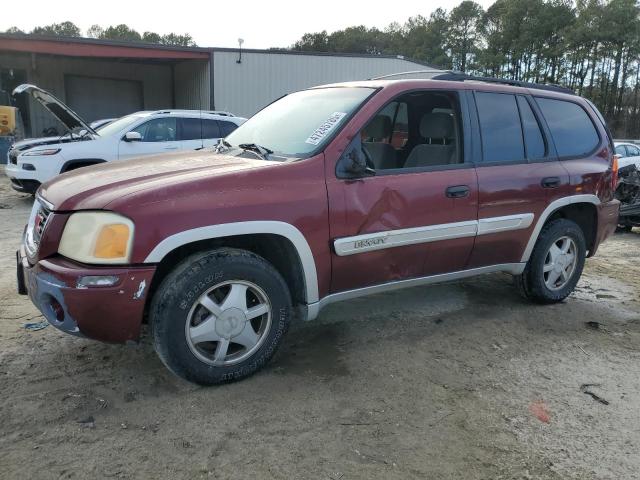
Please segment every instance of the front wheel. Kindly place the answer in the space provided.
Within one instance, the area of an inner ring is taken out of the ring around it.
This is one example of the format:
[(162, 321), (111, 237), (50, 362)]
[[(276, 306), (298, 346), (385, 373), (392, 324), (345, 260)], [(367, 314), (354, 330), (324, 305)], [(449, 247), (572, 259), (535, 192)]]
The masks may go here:
[(572, 293), (581, 275), (584, 266), (586, 255), (586, 243), (582, 230), (575, 222), (565, 219), (559, 219), (546, 224), (542, 230), (529, 260), (523, 273), (516, 277), (516, 284), (521, 292), (525, 297), (540, 303), (556, 303), (562, 301)]
[(150, 320), (155, 348), (163, 363), (175, 374), (195, 383), (209, 385), (235, 380), (248, 376), (263, 367), (274, 354), (289, 326), (292, 309), (290, 294), (287, 285), (282, 277), (269, 262), (251, 252), (225, 248), (192, 256), (184, 260), (164, 280), (155, 294), (151, 305)]

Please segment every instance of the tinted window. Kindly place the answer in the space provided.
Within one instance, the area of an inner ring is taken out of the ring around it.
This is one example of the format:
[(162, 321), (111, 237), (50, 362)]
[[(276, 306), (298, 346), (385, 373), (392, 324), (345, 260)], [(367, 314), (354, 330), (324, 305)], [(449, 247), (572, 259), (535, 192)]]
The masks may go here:
[(584, 109), (575, 103), (566, 101), (544, 98), (535, 98), (547, 122), (559, 156), (563, 157), (582, 156), (594, 150), (600, 141), (594, 125)]
[(218, 121), (219, 127), (220, 125), (221, 135), (223, 137), (225, 137), (234, 131), (237, 127), (237, 125), (231, 122), (225, 121)]
[(523, 161), (525, 157), (522, 132), (516, 99), (514, 95), (477, 92), (476, 97), (483, 149), (483, 157), (485, 162), (500, 162)]
[(176, 141), (176, 119), (167, 117), (168, 118), (158, 118), (144, 123), (133, 130), (139, 133), (142, 137), (142, 141), (147, 142), (155, 142)]
[(635, 146), (627, 145), (627, 151), (630, 157), (631, 156), (640, 156), (640, 150), (639, 148)]
[(522, 127), (524, 136), (526, 152), (526, 158), (534, 160), (544, 158), (546, 155), (546, 149), (544, 139), (538, 122), (526, 98), (522, 97), (517, 97), (518, 104), (522, 121)]
[(218, 125), (218, 121), (214, 120), (207, 119), (203, 119), (202, 122), (203, 133), (202, 134), (204, 139), (208, 139), (219, 138), (225, 136), (220, 134), (220, 130)]
[(182, 125), (181, 138), (183, 140), (201, 140), (201, 123), (200, 119), (196, 118), (184, 118), (180, 120)]

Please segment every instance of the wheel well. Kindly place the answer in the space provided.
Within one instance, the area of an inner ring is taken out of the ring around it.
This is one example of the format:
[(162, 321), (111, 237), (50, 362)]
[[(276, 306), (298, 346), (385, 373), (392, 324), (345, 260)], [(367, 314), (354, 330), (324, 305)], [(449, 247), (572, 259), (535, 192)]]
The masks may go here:
[(209, 239), (195, 242), (180, 246), (167, 254), (158, 265), (147, 296), (147, 306), (159, 286), (165, 278), (181, 260), (195, 253), (211, 250), (222, 247), (236, 248), (250, 251), (262, 257), (273, 265), (276, 270), (281, 274), (289, 287), (294, 305), (306, 303), (306, 293), (304, 275), (300, 258), (292, 242), (283, 236), (272, 234), (253, 234)]
[(595, 241), (597, 229), (597, 224), (598, 220), (596, 207), (591, 203), (577, 203), (562, 207), (552, 213), (545, 223), (548, 223), (559, 218), (567, 219), (576, 223), (581, 229), (585, 237), (586, 244), (586, 248), (589, 253), (592, 251)]
[(105, 160), (99, 159), (82, 159), (80, 160), (75, 160), (67, 161), (62, 167), (60, 173), (63, 173), (84, 167), (101, 163), (105, 163)]

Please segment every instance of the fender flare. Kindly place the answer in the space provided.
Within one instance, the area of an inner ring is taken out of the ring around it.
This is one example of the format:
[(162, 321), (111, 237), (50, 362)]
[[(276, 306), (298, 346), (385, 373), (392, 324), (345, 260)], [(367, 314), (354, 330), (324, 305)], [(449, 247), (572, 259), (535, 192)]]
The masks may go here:
[(145, 259), (143, 263), (160, 263), (167, 254), (181, 246), (203, 240), (233, 236), (257, 234), (272, 234), (284, 237), (292, 243), (297, 252), (302, 266), (305, 283), (306, 299), (307, 303), (313, 303), (319, 300), (317, 273), (313, 254), (305, 237), (296, 227), (288, 223), (279, 221), (248, 221), (242, 222), (205, 226), (176, 233), (166, 238), (156, 245)]
[(106, 160), (102, 159), (94, 158), (87, 158), (83, 159), (77, 159), (69, 160), (64, 163), (61, 168), (60, 173), (64, 173), (70, 170), (68, 168), (74, 166), (74, 164), (83, 163), (98, 164), (102, 163), (106, 163)]
[(548, 205), (539, 217), (534, 229), (527, 244), (521, 259), (521, 262), (528, 262), (541, 230), (549, 217), (556, 211), (563, 207), (574, 204), (583, 203), (590, 203), (596, 206), (600, 205), (601, 201), (596, 195), (590, 194), (579, 194), (581, 195), (576, 195), (564, 197), (555, 200)]

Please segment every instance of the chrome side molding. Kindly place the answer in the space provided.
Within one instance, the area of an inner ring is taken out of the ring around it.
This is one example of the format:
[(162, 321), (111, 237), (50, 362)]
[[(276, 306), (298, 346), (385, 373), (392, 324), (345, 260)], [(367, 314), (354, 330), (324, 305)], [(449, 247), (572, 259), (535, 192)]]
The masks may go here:
[(528, 228), (533, 223), (534, 213), (523, 213), (513, 215), (485, 218), (478, 220), (473, 220), (403, 229), (384, 231), (341, 238), (334, 240), (334, 248), (337, 256), (344, 256), (395, 247), (453, 239), (498, 233)]

